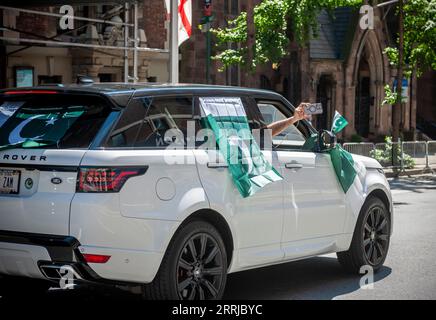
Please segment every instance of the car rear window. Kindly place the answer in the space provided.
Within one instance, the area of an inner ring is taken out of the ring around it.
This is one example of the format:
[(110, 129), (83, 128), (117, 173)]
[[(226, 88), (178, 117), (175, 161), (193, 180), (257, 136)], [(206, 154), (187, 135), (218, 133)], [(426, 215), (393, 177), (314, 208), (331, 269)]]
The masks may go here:
[(92, 97), (88, 97), (62, 96), (57, 98), (41, 96), (24, 100), (0, 100), (0, 146), (4, 146), (18, 144), (27, 141), (44, 142), (46, 147), (63, 149), (66, 148), (88, 148), (105, 120), (110, 112), (110, 108), (103, 99)]
[(178, 95), (171, 97), (145, 97), (133, 99), (123, 114), (110, 136), (106, 145), (107, 148), (135, 148), (139, 149), (158, 148), (164, 148), (174, 143), (186, 147), (188, 143), (188, 123), (191, 121), (195, 122), (194, 129), (199, 130), (200, 126), (197, 120), (194, 120), (193, 113), (193, 100), (191, 96)]

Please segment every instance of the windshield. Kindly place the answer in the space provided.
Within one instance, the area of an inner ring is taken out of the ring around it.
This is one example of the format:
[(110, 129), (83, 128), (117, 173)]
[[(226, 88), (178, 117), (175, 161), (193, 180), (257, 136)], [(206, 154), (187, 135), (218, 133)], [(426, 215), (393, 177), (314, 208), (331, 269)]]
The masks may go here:
[(58, 148), (88, 148), (110, 111), (110, 108), (105, 105), (102, 101), (94, 98), (87, 98), (86, 101), (82, 98), (71, 97), (65, 97), (53, 98), (39, 97), (24, 101), (0, 101), (0, 111), (1, 115), (0, 124), (0, 147), (4, 146), (21, 144), (25, 142), (43, 142), (40, 147), (47, 146)]

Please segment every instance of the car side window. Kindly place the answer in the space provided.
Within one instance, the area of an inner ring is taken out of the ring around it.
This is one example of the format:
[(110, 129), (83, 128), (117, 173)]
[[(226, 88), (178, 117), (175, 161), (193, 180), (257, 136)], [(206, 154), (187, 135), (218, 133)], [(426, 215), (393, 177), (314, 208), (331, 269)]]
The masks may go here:
[(193, 100), (191, 96), (174, 96), (172, 97), (146, 97), (134, 99), (123, 113), (122, 117), (110, 137), (107, 146), (114, 148), (164, 148), (174, 143), (181, 146), (187, 146), (187, 136), (188, 122), (193, 121)]
[[(306, 141), (308, 134), (307, 129), (300, 123), (295, 124), (297, 125), (292, 125), (286, 128), (283, 132), (276, 136), (272, 138), (273, 146), (277, 148), (283, 149), (300, 150)], [(275, 102), (263, 101), (257, 101), (257, 105), (260, 112), (262, 116), (264, 128), (271, 124), (275, 122), (283, 120), (290, 116), (285, 115), (283, 111), (285, 107), (279, 102), (273, 101)]]

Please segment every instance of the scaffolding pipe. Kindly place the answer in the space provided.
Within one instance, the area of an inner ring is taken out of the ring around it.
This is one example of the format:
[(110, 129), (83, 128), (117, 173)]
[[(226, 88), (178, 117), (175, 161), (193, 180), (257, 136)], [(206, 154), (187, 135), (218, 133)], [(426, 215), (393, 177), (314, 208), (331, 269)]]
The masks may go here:
[[(124, 52), (124, 81), (126, 84), (129, 80), (129, 68), (128, 53), (129, 53), (127, 49), (125, 49)], [(128, 43), (129, 29), (128, 27), (124, 27), (124, 47), (129, 47)], [(124, 21), (127, 25), (128, 24), (129, 16), (129, 4), (126, 2), (125, 4)]]
[(96, 19), (92, 18), (78, 17), (74, 15), (66, 15), (54, 13), (49, 12), (26, 9), (12, 7), (2, 6), (0, 4), (0, 9), (28, 13), (34, 14), (41, 15), (56, 17), (60, 18), (64, 17), (70, 19), (81, 21), (85, 21), (99, 23), (109, 24), (113, 25), (124, 26), (133, 27), (134, 25), (123, 22), (119, 22), (108, 20)]
[[(138, 23), (138, 4), (136, 0), (133, 4), (133, 23), (129, 23), (129, 11), (131, 8), (130, 1), (125, 1), (124, 7), (125, 11), (124, 22), (119, 22), (92, 18), (78, 17), (74, 15), (65, 15), (42, 11), (4, 6), (0, 6), (0, 9), (48, 16), (62, 18), (62, 17), (75, 20), (97, 23), (103, 23), (111, 25), (124, 26), (124, 47), (114, 46), (88, 44), (60, 41), (46, 40), (42, 40), (23, 38), (0, 37), (1, 40), (18, 45), (21, 43), (42, 44), (52, 46), (58, 46), (114, 50), (124, 50), (124, 81), (127, 82), (132, 79), (134, 83), (139, 80), (138, 75), (138, 52), (168, 53), (169, 51), (164, 49), (144, 48), (140, 46)], [(178, 82), (178, 29), (178, 0), (171, 0), (171, 49), (170, 68), (171, 72), (170, 77), (173, 84)], [(133, 51), (133, 77), (129, 77), (129, 51)], [(133, 39), (129, 39), (129, 27), (133, 27)], [(129, 46), (131, 40), (134, 46)]]
[[(0, 37), (0, 41), (1, 40), (14, 43), (21, 42), (26, 43), (45, 44), (53, 46), (81, 47), (88, 48), (102, 49), (119, 50), (128, 50), (132, 51), (136, 48), (130, 47), (120, 47), (116, 46), (98, 45), (78, 43), (66, 42), (58, 41), (40, 40), (34, 39), (20, 38)], [(144, 52), (167, 53), (170, 51), (164, 49), (159, 49), (151, 48), (139, 47), (135, 49), (138, 51)]]
[(135, 84), (138, 80), (138, 50), (139, 46), (138, 31), (138, 5), (136, 1), (135, 2), (133, 6), (134, 12), (134, 16), (133, 20), (134, 24), (134, 37), (133, 41), (134, 45), (133, 56), (133, 81)]

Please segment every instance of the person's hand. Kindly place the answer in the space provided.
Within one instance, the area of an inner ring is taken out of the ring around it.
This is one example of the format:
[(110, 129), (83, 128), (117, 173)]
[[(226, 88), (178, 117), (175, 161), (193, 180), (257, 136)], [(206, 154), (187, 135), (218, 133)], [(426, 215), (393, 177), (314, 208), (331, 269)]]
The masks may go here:
[(296, 107), (293, 117), (295, 122), (296, 121), (297, 121), (305, 119), (309, 119), (310, 115), (307, 115), (306, 116), (304, 107), (307, 105), (309, 105), (309, 103), (301, 103), (297, 109)]

